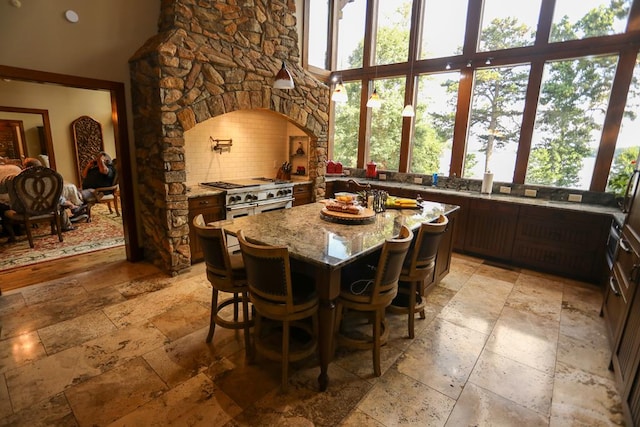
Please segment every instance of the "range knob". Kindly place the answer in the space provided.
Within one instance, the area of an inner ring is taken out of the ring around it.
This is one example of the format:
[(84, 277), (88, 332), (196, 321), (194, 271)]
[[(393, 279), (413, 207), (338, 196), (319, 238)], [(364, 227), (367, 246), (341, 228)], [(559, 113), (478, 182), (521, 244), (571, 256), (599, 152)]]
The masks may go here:
[(252, 198), (253, 201), (258, 200), (258, 196), (257, 195), (253, 195)]
[(274, 194), (272, 193), (268, 193), (267, 196), (268, 200), (270, 198), (274, 198)]
[(253, 197), (251, 194), (247, 194), (245, 198), (246, 201), (251, 201)]
[(277, 196), (281, 196), (283, 195), (283, 191), (282, 190), (278, 190), (276, 194)]

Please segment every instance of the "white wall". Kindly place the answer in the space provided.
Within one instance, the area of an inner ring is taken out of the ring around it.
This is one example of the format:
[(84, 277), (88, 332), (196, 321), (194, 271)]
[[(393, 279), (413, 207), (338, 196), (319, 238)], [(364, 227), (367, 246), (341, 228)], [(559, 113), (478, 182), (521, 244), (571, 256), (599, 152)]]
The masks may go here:
[[(7, 1), (0, 1), (0, 39), (4, 41), (0, 54), (0, 64), (4, 65), (99, 79), (129, 83), (128, 60), (145, 41), (157, 33), (157, 26), (161, 0), (21, 0), (22, 6), (16, 9)], [(64, 12), (69, 9), (76, 11), (79, 16), (79, 23), (70, 23), (64, 17)]]

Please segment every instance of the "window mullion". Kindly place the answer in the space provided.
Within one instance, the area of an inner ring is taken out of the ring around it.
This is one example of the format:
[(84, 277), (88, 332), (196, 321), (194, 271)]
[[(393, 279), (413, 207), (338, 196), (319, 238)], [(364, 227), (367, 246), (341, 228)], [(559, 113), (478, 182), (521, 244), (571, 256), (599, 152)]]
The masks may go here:
[(521, 128), (516, 157), (516, 162), (513, 179), (513, 183), (518, 184), (524, 184), (532, 142), (532, 138), (535, 125), (537, 109), (544, 68), (544, 60), (532, 62), (528, 82)]

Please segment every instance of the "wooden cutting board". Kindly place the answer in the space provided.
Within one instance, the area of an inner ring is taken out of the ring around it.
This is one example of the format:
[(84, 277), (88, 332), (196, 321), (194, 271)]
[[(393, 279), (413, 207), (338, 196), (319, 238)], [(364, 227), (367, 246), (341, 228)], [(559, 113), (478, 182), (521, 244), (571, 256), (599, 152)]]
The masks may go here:
[(337, 219), (344, 221), (360, 221), (365, 220), (371, 218), (375, 216), (375, 212), (370, 208), (366, 208), (356, 215), (344, 212), (334, 211), (328, 210), (326, 207), (321, 210), (322, 215), (332, 218)]

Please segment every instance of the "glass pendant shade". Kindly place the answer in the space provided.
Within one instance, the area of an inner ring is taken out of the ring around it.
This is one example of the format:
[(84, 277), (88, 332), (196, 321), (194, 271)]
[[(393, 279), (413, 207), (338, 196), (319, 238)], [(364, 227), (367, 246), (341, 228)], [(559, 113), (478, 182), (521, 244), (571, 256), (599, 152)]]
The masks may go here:
[(342, 83), (338, 83), (335, 88), (331, 98), (334, 102), (339, 103), (346, 103), (348, 100), (348, 95), (346, 89)]
[(292, 77), (284, 62), (283, 62), (281, 68), (277, 74), (274, 81), (273, 88), (278, 89), (293, 89), (295, 85)]
[(378, 94), (377, 93), (377, 89), (374, 88), (373, 92), (367, 103), (367, 107), (372, 108), (380, 108), (381, 106), (381, 100)]
[(405, 117), (413, 117), (415, 116), (415, 112), (413, 107), (410, 103), (409, 105), (406, 105), (402, 111), (402, 116)]

